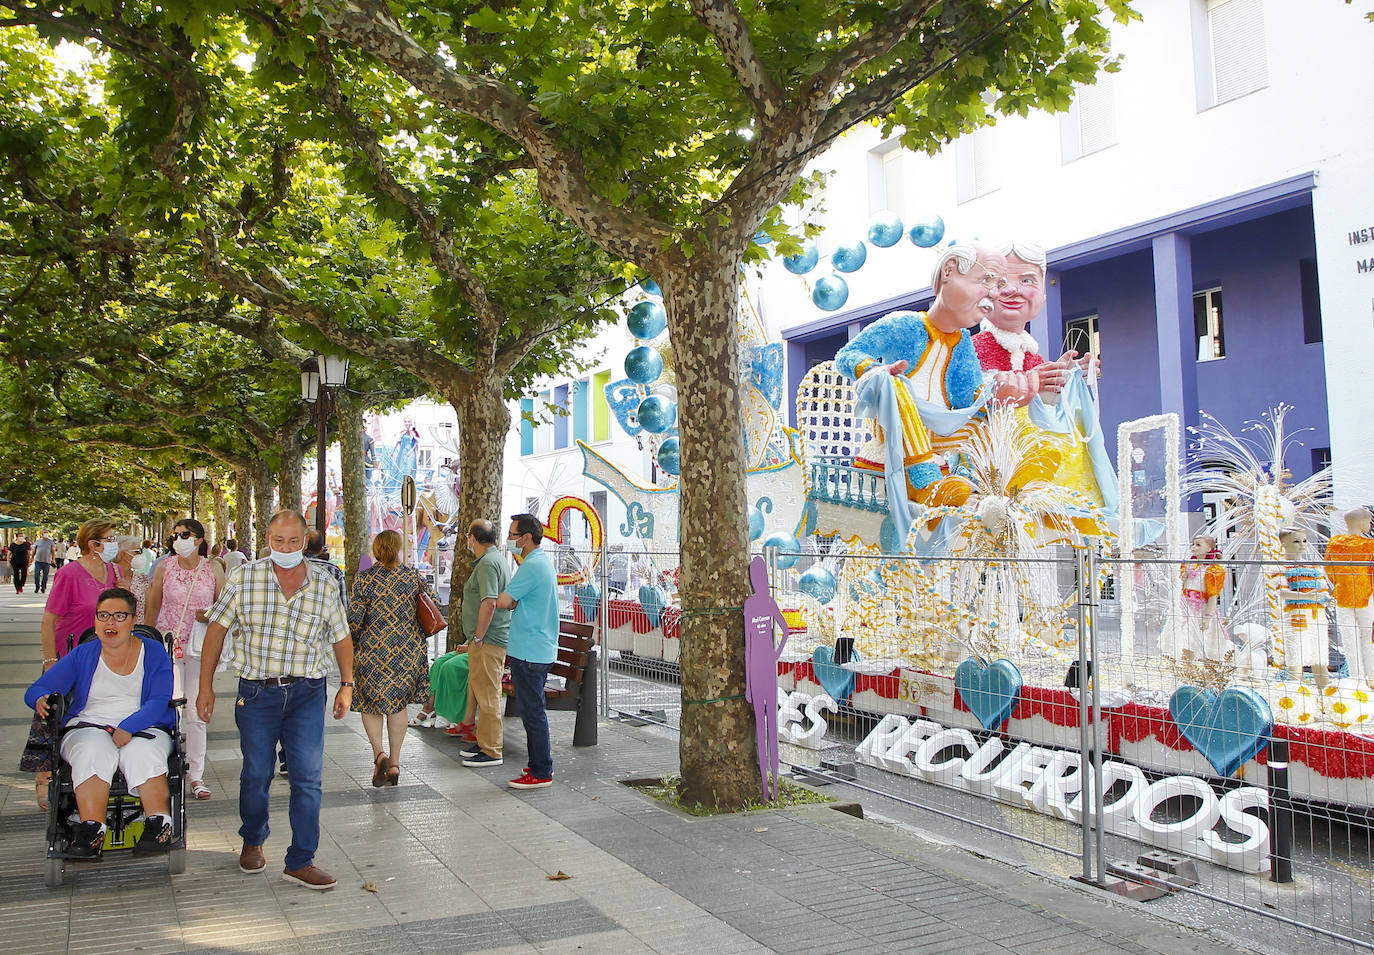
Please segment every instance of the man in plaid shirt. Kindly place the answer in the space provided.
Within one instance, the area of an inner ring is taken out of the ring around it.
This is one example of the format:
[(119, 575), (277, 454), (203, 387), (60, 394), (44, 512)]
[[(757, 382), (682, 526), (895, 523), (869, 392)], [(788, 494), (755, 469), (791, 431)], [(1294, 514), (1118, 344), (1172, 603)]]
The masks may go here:
[(213, 679), (228, 629), (237, 628), (230, 659), (240, 676), (235, 711), (243, 759), (240, 796), (242, 849), (238, 866), (245, 873), (258, 873), (266, 868), (262, 847), (268, 834), (268, 797), (280, 742), (290, 764), (289, 815), (293, 838), (285, 858), (284, 879), (314, 890), (333, 889), (336, 879), (312, 863), (319, 843), (319, 818), (322, 795), (325, 682), (332, 660), (337, 661), (342, 683), (334, 701), (333, 717), (340, 720), (350, 708), (353, 685), (353, 646), (338, 588), (331, 575), (303, 558), (308, 528), (298, 511), (283, 510), (274, 515), (268, 529), (269, 558), (249, 563), (231, 573), (219, 599), (206, 614), (209, 621), (202, 657), (202, 683), (196, 706), (201, 718), (209, 723), (214, 707)]

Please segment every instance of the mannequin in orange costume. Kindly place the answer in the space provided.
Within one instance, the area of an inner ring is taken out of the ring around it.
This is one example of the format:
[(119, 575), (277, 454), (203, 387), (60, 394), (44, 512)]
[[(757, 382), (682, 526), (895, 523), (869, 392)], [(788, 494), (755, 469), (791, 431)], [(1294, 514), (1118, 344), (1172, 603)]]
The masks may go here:
[[(1335, 598), (1337, 618), (1351, 676), (1366, 683), (1374, 681), (1374, 605), (1370, 602), (1374, 593), (1374, 564), (1365, 566), (1327, 567), (1326, 572)], [(1364, 508), (1356, 508), (1343, 515), (1348, 533), (1333, 536), (1329, 542), (1326, 555), (1327, 561), (1374, 561), (1374, 540), (1367, 536), (1371, 526), (1371, 512)]]
[(1215, 538), (1201, 534), (1192, 540), (1192, 562), (1182, 564), (1180, 573), (1183, 589), (1183, 618), (1174, 635), (1173, 646), (1165, 648), (1165, 654), (1183, 660), (1199, 658), (1220, 661), (1232, 646), (1218, 611), (1218, 601), (1225, 584), (1226, 570), (1214, 561), (1220, 556)]

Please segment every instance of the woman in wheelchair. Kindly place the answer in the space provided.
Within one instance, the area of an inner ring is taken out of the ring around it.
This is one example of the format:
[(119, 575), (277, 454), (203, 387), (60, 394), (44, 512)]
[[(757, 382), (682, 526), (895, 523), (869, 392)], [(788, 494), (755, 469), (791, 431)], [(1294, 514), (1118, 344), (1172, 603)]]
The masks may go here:
[(130, 790), (140, 797), (146, 822), (135, 852), (166, 852), (173, 838), (167, 769), (177, 717), (170, 703), (173, 689), (173, 668), (165, 648), (155, 640), (134, 636), (136, 601), (134, 595), (121, 587), (104, 590), (97, 600), (95, 629), (99, 640), (82, 643), (46, 672), (27, 690), (24, 701), (42, 717), (47, 716), (49, 694), (73, 695), (61, 731), (60, 755), (71, 767), (71, 776), (81, 822), (75, 827), (69, 856), (98, 858), (105, 839), (105, 822), (110, 785), (117, 769), (122, 771)]

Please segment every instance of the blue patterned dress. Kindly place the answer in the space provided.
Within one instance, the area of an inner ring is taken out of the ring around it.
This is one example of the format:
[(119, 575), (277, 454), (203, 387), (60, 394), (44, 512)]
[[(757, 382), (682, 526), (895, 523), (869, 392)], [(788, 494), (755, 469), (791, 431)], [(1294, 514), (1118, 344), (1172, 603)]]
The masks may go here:
[(416, 613), (417, 596), (421, 589), (428, 590), (415, 569), (407, 566), (386, 567), (377, 564), (356, 575), (349, 601), (349, 622), (355, 645), (355, 686), (351, 709), (360, 713), (385, 714), (396, 712), (413, 703), (427, 703), (430, 694), (428, 640), (419, 628)]

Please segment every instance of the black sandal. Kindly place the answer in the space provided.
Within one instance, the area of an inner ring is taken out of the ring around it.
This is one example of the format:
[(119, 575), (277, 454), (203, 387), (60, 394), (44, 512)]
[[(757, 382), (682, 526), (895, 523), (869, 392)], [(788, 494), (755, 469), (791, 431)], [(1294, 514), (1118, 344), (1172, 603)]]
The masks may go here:
[(72, 835), (65, 852), (69, 858), (99, 859), (102, 853), (106, 833), (103, 823), (92, 821), (82, 821), (72, 826)]
[(169, 851), (171, 846), (173, 831), (171, 820), (166, 815), (153, 815), (146, 818), (143, 831), (134, 847), (134, 853), (139, 855), (161, 853)]

